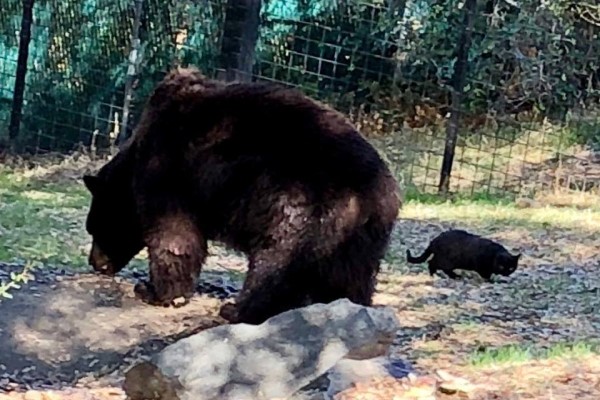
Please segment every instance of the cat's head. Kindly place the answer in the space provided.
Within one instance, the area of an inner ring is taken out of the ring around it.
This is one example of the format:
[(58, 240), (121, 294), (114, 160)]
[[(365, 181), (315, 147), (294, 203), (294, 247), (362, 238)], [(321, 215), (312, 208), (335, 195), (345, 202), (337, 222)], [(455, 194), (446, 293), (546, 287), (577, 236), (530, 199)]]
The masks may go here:
[(518, 263), (521, 256), (521, 252), (515, 255), (513, 255), (507, 252), (503, 252), (496, 255), (495, 264), (495, 273), (504, 276), (509, 276), (515, 272), (518, 266)]

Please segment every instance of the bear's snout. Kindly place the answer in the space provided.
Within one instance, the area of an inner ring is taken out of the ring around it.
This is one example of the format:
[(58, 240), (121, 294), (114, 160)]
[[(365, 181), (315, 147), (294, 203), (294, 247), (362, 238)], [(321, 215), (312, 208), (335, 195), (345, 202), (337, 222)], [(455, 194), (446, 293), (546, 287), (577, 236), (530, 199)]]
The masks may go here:
[(93, 267), (95, 271), (108, 275), (114, 275), (114, 267), (111, 261), (95, 242), (92, 245), (88, 259), (88, 263)]

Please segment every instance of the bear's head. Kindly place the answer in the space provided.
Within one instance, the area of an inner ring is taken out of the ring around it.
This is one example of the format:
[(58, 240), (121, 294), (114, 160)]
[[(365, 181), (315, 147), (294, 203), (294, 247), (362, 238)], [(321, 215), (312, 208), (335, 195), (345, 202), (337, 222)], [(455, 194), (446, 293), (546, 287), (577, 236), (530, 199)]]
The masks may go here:
[(125, 267), (130, 260), (144, 247), (140, 224), (136, 213), (133, 196), (130, 190), (122, 183), (100, 176), (84, 175), (83, 180), (85, 185), (92, 195), (91, 205), (86, 220), (86, 230), (92, 237), (92, 246), (89, 256), (89, 263), (96, 271), (109, 275), (115, 274)]

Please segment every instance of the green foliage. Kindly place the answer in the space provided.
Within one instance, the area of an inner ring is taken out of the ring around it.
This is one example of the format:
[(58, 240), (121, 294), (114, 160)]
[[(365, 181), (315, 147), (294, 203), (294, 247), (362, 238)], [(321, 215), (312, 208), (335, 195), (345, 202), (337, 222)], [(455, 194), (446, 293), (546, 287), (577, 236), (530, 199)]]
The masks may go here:
[(407, 204), (417, 203), (420, 204), (433, 204), (437, 205), (441, 204), (454, 205), (472, 205), (476, 204), (487, 205), (500, 205), (511, 208), (514, 201), (513, 197), (498, 195), (493, 195), (485, 191), (470, 193), (459, 193), (446, 198), (442, 197), (437, 194), (419, 192), (413, 185), (409, 185), (404, 192), (404, 199)]
[(597, 354), (600, 349), (598, 342), (589, 342), (581, 341), (572, 343), (558, 343), (545, 348), (531, 347), (523, 345), (510, 345), (497, 348), (487, 349), (474, 353), (469, 360), (471, 365), (480, 366), (520, 363), (543, 359), (568, 358), (580, 358), (588, 355)]
[[(375, 108), (390, 125), (393, 119), (411, 120), (416, 106), (433, 105), (443, 117), (450, 109), (450, 88), (457, 51), (457, 43), (463, 29), (464, 15), (462, 0), (394, 2), (397, 8), (389, 10), (387, 2), (273, 1), (265, 3), (259, 48), (260, 60), (255, 71), (257, 75), (283, 82), (297, 84), (348, 112), (359, 104), (371, 110)], [(563, 1), (540, 7), (539, 2), (531, 0), (520, 2), (519, 8), (506, 2), (490, 0), (478, 3), (473, 29), (473, 39), (469, 54), (468, 82), (461, 106), (468, 120), (483, 115), (497, 116), (498, 123), (503, 123), (506, 117), (528, 113), (528, 118), (548, 118), (554, 121), (564, 121), (569, 112), (582, 106), (596, 104), (600, 99), (600, 73), (597, 60), (600, 53), (599, 28), (586, 22), (581, 13), (573, 12), (573, 2)], [(513, 141), (518, 138), (518, 133), (506, 139)], [(383, 98), (394, 99), (382, 103)]]
[[(295, 85), (351, 114), (378, 114), (374, 130), (390, 132), (414, 121), (419, 107), (430, 106), (442, 119), (450, 111), (450, 88), (456, 60), (458, 40), (464, 28), (463, 0), (428, 1), (416, 0), (397, 1), (265, 0), (263, 4), (254, 73), (259, 77)], [(461, 107), (465, 114), (464, 125), (487, 114), (499, 124), (509, 124), (517, 115), (562, 122), (575, 110), (595, 107), (600, 101), (600, 28), (589, 20), (590, 11), (583, 4), (569, 0), (550, 2), (541, 6), (537, 0), (521, 0), (517, 6), (498, 0), (479, 1), (473, 27), (473, 39), (468, 55), (467, 85)], [(37, 0), (35, 4), (21, 141), (37, 149), (68, 150), (82, 142), (87, 146), (94, 134), (106, 137), (117, 132), (120, 125), (134, 22), (134, 0)], [(147, 95), (166, 70), (178, 64), (194, 64), (212, 76), (221, 65), (220, 55), (227, 0), (185, 1), (143, 0), (138, 67), (133, 85), (133, 123)], [(0, 137), (6, 132), (13, 89), (21, 10), (21, 0), (4, 0), (0, 27)], [(593, 121), (569, 137), (578, 143), (600, 143)], [(519, 129), (503, 139), (514, 142), (523, 131)], [(466, 140), (469, 132), (463, 132), (460, 140)]]
[[(117, 129), (122, 108), (134, 16), (134, 2), (130, 0), (107, 1), (103, 0), (37, 0), (35, 5), (28, 67), (26, 100), (23, 118), (22, 142), (47, 150), (68, 150), (82, 142), (88, 144), (94, 131), (106, 136)], [(165, 2), (157, 0), (145, 0), (140, 34), (142, 43), (141, 62), (135, 88), (135, 100), (142, 101), (162, 74), (174, 64), (174, 60), (178, 58), (180, 62), (194, 64), (206, 70), (214, 69), (218, 49), (217, 40), (222, 19), (222, 2)], [(8, 7), (3, 12), (7, 11), (12, 18), (0, 21), (0, 51), (7, 56), (0, 57), (0, 100), (11, 99), (18, 46), (14, 33), (20, 23), (20, 0), (8, 0)], [(175, 42), (179, 35), (186, 38), (179, 45)], [(9, 119), (0, 112), (0, 121)]]
[(9, 292), (15, 289), (17, 290), (21, 288), (21, 283), (27, 283), (32, 277), (30, 274), (32, 267), (29, 263), (24, 267), (22, 272), (18, 273), (11, 272), (9, 279), (7, 282), (0, 281), (0, 302), (4, 299), (12, 299), (13, 295)]

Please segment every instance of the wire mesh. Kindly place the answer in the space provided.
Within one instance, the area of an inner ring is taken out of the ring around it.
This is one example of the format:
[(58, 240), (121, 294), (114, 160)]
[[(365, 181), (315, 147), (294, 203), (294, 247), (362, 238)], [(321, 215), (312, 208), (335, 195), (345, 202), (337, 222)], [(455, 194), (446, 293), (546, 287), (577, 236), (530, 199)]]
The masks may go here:
[[(343, 112), (379, 148), (409, 193), (437, 193), (451, 115), (457, 112), (459, 125), (449, 185), (450, 191), (471, 196), (521, 195), (560, 188), (592, 192), (600, 187), (600, 168), (594, 148), (600, 143), (598, 105), (600, 86), (598, 24), (579, 8), (562, 3), (541, 5), (532, 0), (524, 0), (517, 5), (495, 0), (476, 2), (470, 26), (465, 26), (468, 0), (425, 1), (421, 0), (370, 1), (294, 0), (245, 1), (209, 0), (35, 0), (32, 20), (23, 105), (19, 118), (18, 148), (27, 152), (72, 151), (81, 145), (99, 152), (109, 148), (120, 135), (130, 135), (144, 100), (166, 71), (177, 65), (194, 65), (216, 78), (233, 68), (256, 79), (297, 87)], [(5, 0), (0, 15), (0, 142), (7, 142), (15, 89), (24, 2), (20, 0)], [(456, 90), (457, 57), (466, 28), (472, 37), (467, 52), (466, 85)], [(254, 40), (252, 20), (245, 17), (257, 3), (261, 10)], [(253, 57), (249, 70), (244, 68), (240, 54)]]

